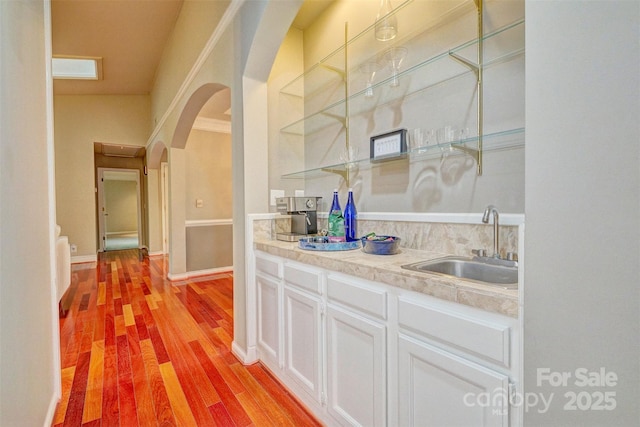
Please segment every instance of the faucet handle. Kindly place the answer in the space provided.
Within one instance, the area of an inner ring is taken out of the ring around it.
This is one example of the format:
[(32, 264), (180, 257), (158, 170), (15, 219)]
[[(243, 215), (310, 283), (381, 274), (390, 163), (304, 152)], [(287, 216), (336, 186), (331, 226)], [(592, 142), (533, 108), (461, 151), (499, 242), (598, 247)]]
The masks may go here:
[(485, 257), (487, 256), (486, 249), (473, 249), (472, 252), (475, 255), (479, 257)]

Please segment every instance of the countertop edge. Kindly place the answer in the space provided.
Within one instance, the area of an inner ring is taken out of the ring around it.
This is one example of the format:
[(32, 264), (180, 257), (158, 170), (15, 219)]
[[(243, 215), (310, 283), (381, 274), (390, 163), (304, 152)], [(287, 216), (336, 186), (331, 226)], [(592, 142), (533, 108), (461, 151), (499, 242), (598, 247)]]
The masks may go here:
[(449, 255), (441, 253), (402, 248), (399, 254), (386, 256), (366, 254), (359, 250), (325, 252), (321, 251), (309, 251), (298, 248), (297, 242), (285, 242), (274, 240), (255, 240), (254, 248), (266, 253), (328, 270), (382, 283), (394, 287), (425, 294), (441, 299), (516, 318), (519, 313), (518, 290), (508, 290), (465, 280), (401, 269), (401, 265), (428, 259), (433, 259)]

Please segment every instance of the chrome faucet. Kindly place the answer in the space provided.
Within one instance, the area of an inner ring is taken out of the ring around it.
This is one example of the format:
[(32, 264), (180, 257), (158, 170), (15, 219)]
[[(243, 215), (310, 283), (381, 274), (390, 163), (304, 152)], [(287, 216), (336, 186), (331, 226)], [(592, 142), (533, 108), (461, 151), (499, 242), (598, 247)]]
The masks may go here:
[(493, 205), (488, 205), (484, 212), (482, 219), (482, 223), (489, 223), (489, 218), (491, 214), (493, 214), (494, 230), (494, 239), (493, 258), (500, 258), (499, 245), (499, 214), (496, 207)]

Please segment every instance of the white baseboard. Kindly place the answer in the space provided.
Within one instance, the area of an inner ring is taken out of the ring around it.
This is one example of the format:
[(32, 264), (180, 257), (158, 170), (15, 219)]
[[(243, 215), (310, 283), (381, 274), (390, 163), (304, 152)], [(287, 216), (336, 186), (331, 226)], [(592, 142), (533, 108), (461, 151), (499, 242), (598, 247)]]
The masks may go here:
[(93, 254), (95, 255), (72, 256), (71, 259), (71, 263), (73, 264), (78, 263), (97, 262), (97, 255)]
[(149, 255), (151, 257), (159, 256), (163, 256), (166, 254), (162, 251), (157, 251), (153, 252), (150, 252)]
[(254, 363), (258, 361), (257, 352), (255, 348), (251, 348), (246, 351), (241, 347), (233, 340), (231, 348), (233, 354), (245, 365), (249, 365)]
[(126, 231), (110, 232), (106, 232), (106, 235), (109, 236), (128, 235), (136, 235), (139, 233), (135, 230), (131, 231)]
[(167, 273), (167, 278), (171, 281), (176, 281), (187, 280), (189, 277), (188, 273), (172, 274), (174, 273)]
[(45, 419), (43, 425), (43, 427), (49, 427), (53, 425), (53, 422), (57, 406), (61, 396), (57, 396), (54, 392), (50, 400)]
[(168, 273), (167, 278), (171, 281), (177, 281), (186, 280), (197, 277), (203, 276), (214, 275), (219, 273), (233, 271), (233, 266), (228, 266), (226, 267), (221, 267), (209, 269), (193, 271), (182, 273), (176, 274)]
[(200, 276), (204, 276), (217, 274), (219, 273), (233, 271), (233, 266), (224, 266), (226, 267), (222, 267), (207, 269), (203, 270), (191, 271), (187, 273), (188, 277), (191, 278)]

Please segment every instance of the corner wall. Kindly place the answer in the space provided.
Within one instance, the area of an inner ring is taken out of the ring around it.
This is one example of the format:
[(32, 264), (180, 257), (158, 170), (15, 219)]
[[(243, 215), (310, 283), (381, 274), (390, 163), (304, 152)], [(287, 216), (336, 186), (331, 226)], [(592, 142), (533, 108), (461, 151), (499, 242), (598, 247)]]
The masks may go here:
[[(640, 146), (640, 72), (640, 3), (636, 1), (528, 1), (526, 5), (526, 76), (526, 256), (524, 303), (524, 391), (553, 401), (546, 411), (542, 405), (524, 410), (525, 425), (638, 426), (640, 393)], [(581, 385), (578, 368), (596, 374), (596, 384), (606, 380), (606, 385)], [(566, 383), (550, 381), (547, 376), (565, 373)], [(572, 394), (580, 398), (572, 403)]]
[(0, 411), (0, 426), (37, 426), (50, 425), (60, 391), (58, 350), (55, 319), (55, 249), (54, 243), (53, 150), (51, 134), (51, 101), (47, 59), (50, 54), (50, 10), (45, 1), (0, 1), (0, 127)]

